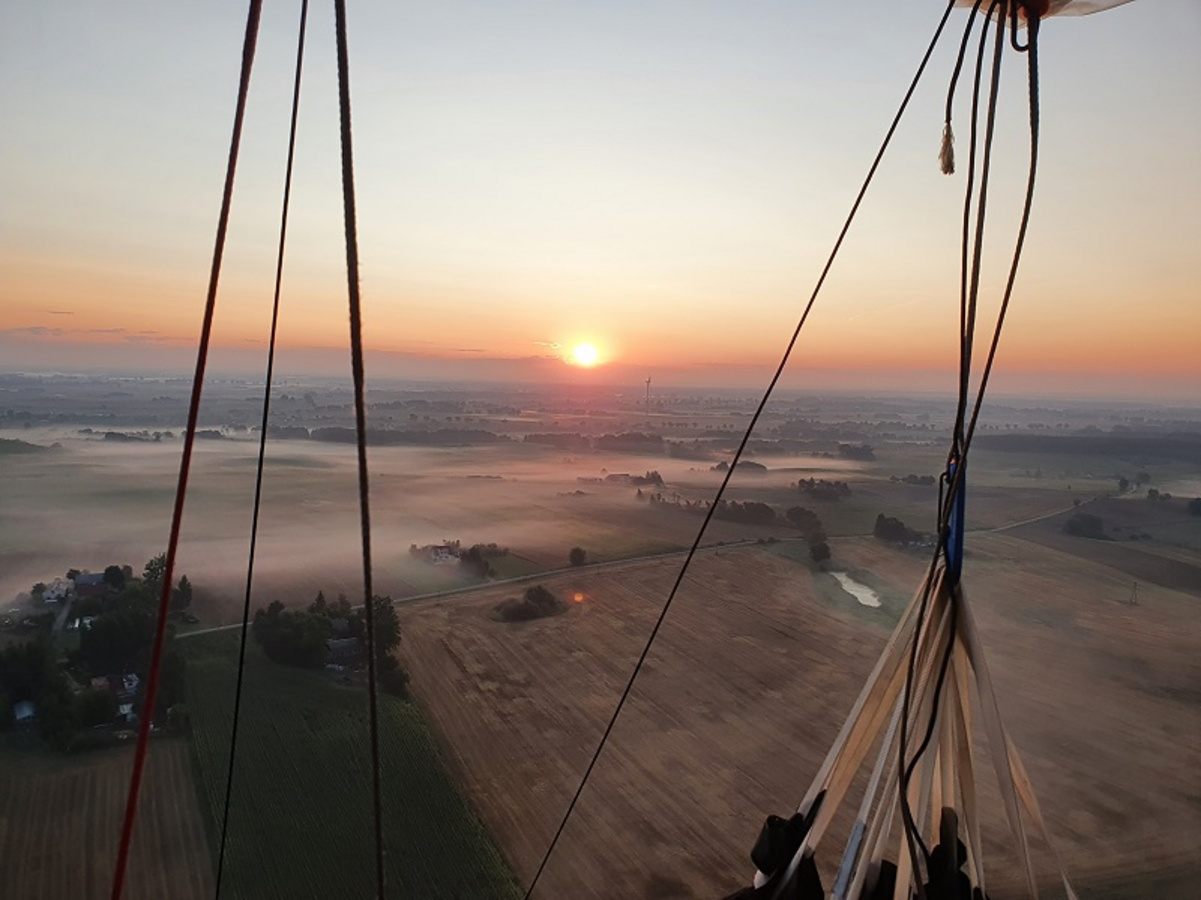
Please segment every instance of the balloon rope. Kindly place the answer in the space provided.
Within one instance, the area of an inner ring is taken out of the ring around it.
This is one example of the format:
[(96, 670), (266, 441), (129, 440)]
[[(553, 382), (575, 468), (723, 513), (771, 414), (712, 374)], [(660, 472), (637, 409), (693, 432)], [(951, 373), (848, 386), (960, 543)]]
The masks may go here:
[(154, 716), (166, 631), (167, 617), (192, 453), (194, 446), (208, 350), (215, 310), (217, 290), (229, 217), (247, 95), (256, 47), (262, 0), (250, 0), (243, 47), (241, 72), (224, 186), (190, 401), (158, 607), (157, 620), (139, 726), (138, 737), (111, 892), (112, 900), (120, 900), (124, 886), (132, 835), (136, 817), (151, 724)]

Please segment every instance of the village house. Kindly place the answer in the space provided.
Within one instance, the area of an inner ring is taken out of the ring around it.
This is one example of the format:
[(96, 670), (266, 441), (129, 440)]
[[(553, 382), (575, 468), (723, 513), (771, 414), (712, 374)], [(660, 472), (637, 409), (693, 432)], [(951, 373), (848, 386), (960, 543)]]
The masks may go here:
[(56, 579), (53, 583), (46, 586), (41, 595), (44, 603), (49, 604), (55, 604), (64, 601), (69, 597), (71, 589), (71, 584), (60, 579)]
[(76, 575), (74, 579), (74, 588), (77, 598), (81, 599), (100, 598), (106, 596), (109, 591), (109, 586), (104, 580), (103, 573), (82, 573)]

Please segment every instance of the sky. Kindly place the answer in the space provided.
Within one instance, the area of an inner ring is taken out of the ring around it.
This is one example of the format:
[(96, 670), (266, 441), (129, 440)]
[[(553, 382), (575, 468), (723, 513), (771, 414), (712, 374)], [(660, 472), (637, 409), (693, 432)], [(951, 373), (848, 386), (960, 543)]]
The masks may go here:
[[(430, 3), (350, 2), (350, 66), (368, 376), (479, 380), (595, 379), (748, 386), (766, 384), (944, 6), (937, 0), (863, 0), (848, 3), (462, 0)], [(235, 100), (246, 4), (237, 2), (48, 3), (0, 3), (0, 370), (189, 371), (194, 361)], [(1048, 19), (1041, 33), (1042, 146), (1032, 226), (998, 362), (998, 388), (1195, 399), (1201, 392), (1201, 5), (1193, 0), (1138, 0), (1092, 16)], [(784, 382), (791, 386), (950, 390), (955, 356), (963, 175), (941, 176), (937, 163), (946, 90), (965, 11), (957, 10), (808, 322)], [(332, 3), (313, 3), (310, 12), (279, 342), (282, 372), (326, 374), (349, 369)], [(261, 372), (269, 324), (299, 2), (265, 1), (217, 309), (212, 366), (228, 371)], [(983, 319), (991, 323), (1013, 245), (1024, 185), (1028, 141), (1024, 59), (1009, 52), (1003, 79), (982, 291)], [(602, 364), (587, 372), (560, 359), (582, 341), (596, 346)], [(966, 152), (968, 88), (961, 87), (955, 116), (961, 161)]]

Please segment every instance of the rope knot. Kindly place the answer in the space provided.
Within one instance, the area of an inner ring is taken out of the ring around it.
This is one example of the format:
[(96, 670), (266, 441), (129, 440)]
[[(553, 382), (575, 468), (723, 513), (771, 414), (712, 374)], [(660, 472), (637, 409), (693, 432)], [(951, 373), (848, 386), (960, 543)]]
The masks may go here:
[(947, 121), (944, 126), (940, 151), (939, 155), (940, 169), (943, 174), (948, 175), (954, 174), (955, 170), (954, 141), (954, 135), (951, 123)]

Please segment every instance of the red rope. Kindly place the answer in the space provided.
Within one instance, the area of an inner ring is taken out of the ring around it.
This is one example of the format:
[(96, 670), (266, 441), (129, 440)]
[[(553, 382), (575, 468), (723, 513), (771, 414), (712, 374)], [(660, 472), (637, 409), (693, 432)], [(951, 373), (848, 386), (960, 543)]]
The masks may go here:
[(242, 56), (242, 66), (221, 209), (219, 217), (185, 435), (159, 601), (156, 628), (139, 728), (138, 738), (111, 893), (112, 900), (119, 900), (123, 890), (159, 681), (167, 618), (191, 459), (194, 444), (218, 286), (251, 71), (256, 47), (262, 0), (250, 0)]

